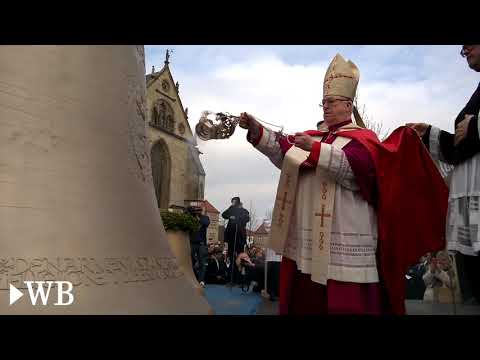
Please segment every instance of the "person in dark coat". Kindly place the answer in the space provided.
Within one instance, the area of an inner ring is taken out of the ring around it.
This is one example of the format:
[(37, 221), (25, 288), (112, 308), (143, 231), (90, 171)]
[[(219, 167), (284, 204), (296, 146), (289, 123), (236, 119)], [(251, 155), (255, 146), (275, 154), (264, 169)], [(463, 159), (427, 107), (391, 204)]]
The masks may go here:
[(239, 197), (234, 197), (231, 201), (231, 206), (222, 213), (222, 217), (228, 221), (224, 235), (225, 241), (228, 245), (228, 257), (230, 265), (229, 268), (229, 275), (232, 280), (232, 269), (233, 271), (233, 282), (236, 282), (237, 274), (236, 268), (234, 265), (236, 257), (243, 251), (246, 244), (246, 225), (250, 220), (250, 213), (245, 209), (243, 207)]
[(426, 287), (423, 277), (427, 269), (428, 260), (426, 256), (420, 260), (420, 262), (413, 266), (409, 269), (406, 275), (406, 299), (419, 300), (423, 300)]

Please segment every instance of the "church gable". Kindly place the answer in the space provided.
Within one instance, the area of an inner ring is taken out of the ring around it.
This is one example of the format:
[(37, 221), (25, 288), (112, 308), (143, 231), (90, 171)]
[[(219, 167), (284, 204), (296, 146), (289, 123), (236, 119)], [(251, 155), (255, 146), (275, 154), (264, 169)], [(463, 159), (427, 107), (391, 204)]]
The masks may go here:
[(164, 67), (157, 73), (153, 67), (152, 72), (146, 75), (148, 123), (147, 128), (147, 134), (152, 154), (152, 175), (154, 180), (155, 192), (159, 207), (164, 208), (168, 206), (183, 206), (185, 199), (193, 198), (200, 199), (204, 197), (205, 175), (199, 156), (199, 152), (194, 143), (193, 134), (188, 122), (188, 115), (183, 106), (179, 94), (178, 85), (173, 78), (168, 65), (168, 50)]
[(171, 74), (167, 60), (165, 65), (161, 71), (150, 74), (146, 76), (147, 88), (147, 94), (149, 101), (149, 125), (156, 128), (190, 141), (193, 141), (193, 134), (188, 121), (188, 115), (183, 107), (179, 94), (178, 87), (178, 82), (175, 83)]

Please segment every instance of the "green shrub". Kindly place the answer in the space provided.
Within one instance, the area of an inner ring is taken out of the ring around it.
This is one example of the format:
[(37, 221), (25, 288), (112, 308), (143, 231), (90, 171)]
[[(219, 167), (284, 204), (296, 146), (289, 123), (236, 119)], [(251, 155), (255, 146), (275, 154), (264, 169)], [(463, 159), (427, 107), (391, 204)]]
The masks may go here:
[(164, 211), (160, 211), (161, 216), (165, 230), (170, 230), (174, 231), (178, 230), (183, 231), (188, 233), (195, 232), (200, 228), (200, 224), (198, 219), (188, 214), (183, 213)]

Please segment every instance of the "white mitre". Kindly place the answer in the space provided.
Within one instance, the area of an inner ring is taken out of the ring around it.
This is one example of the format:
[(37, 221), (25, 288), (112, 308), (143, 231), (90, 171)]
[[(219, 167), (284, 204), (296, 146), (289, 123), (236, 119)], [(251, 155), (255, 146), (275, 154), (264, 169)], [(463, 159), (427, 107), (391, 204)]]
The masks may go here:
[(359, 70), (355, 64), (349, 60), (348, 62), (339, 54), (337, 54), (329, 65), (325, 75), (323, 91), (323, 97), (332, 96), (339, 96), (348, 98), (354, 100), (360, 75)]

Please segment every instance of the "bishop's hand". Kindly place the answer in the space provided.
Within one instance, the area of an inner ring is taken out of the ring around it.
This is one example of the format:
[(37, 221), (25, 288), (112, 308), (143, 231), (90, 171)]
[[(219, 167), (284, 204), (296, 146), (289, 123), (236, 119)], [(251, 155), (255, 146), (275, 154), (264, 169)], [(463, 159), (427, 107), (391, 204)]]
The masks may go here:
[(312, 137), (303, 133), (299, 132), (295, 134), (295, 146), (305, 151), (311, 151), (314, 143), (314, 141)]
[(251, 129), (260, 125), (255, 119), (254, 117), (249, 114), (245, 112), (244, 112), (240, 114), (240, 117), (239, 126), (245, 129), (253, 130)]
[(259, 137), (261, 125), (254, 117), (245, 112), (244, 112), (239, 115), (241, 116), (240, 117), (239, 126), (245, 129), (248, 129), (250, 133), (250, 139), (255, 139)]

